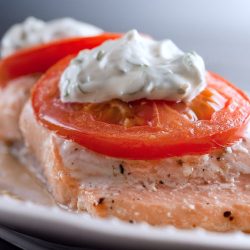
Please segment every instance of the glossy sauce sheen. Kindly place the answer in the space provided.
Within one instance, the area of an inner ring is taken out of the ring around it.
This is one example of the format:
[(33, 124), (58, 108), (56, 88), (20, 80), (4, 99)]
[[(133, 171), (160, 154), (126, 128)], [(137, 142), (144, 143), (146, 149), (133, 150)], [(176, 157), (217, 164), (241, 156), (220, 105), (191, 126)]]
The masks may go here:
[(5, 144), (0, 142), (0, 195), (8, 195), (16, 199), (19, 199), (27, 201), (31, 201), (38, 204), (46, 205), (46, 206), (55, 204), (51, 197), (43, 186), (37, 178), (10, 153), (10, 148), (5, 145)]

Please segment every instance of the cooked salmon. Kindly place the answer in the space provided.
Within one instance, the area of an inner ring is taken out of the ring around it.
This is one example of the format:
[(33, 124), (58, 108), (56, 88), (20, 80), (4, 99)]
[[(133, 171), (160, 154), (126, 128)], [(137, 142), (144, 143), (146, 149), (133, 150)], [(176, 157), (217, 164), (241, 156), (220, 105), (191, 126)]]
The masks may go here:
[(250, 141), (248, 135), (230, 147), (208, 154), (204, 155), (177, 157), (149, 161), (116, 159), (95, 153), (71, 141), (60, 137), (39, 124), (34, 115), (30, 102), (25, 105), (21, 115), (20, 127), (30, 153), (36, 158), (38, 165), (33, 167), (43, 175), (48, 189), (52, 194), (57, 202), (73, 210), (86, 211), (94, 216), (106, 217), (114, 216), (131, 223), (142, 222), (147, 222), (152, 225), (171, 225), (181, 228), (191, 228), (200, 227), (214, 231), (242, 230), (250, 233), (250, 172), (249, 157)]
[(21, 135), (18, 124), (19, 117), (22, 109), (25, 103), (29, 97), (30, 90), (35, 81), (38, 79), (38, 75), (32, 75), (28, 76), (23, 76), (9, 82), (4, 88), (0, 88), (0, 128), (0, 140), (10, 141), (19, 140), (21, 139)]

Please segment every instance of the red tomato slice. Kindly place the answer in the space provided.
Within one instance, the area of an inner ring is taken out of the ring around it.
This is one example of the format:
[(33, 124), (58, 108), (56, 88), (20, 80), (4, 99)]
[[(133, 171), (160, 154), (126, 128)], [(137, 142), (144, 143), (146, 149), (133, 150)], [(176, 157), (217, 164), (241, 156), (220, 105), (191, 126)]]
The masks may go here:
[(164, 101), (141, 100), (128, 103), (116, 100), (99, 104), (61, 103), (58, 86), (61, 74), (67, 66), (72, 57), (67, 57), (48, 70), (35, 85), (32, 96), (32, 104), (37, 118), (44, 126), (58, 134), (96, 152), (113, 157), (144, 160), (186, 155), (191, 154), (204, 154), (216, 149), (220, 149), (233, 143), (242, 136), (242, 132), (250, 116), (250, 101), (247, 95), (219, 76), (212, 73), (207, 73), (207, 88), (189, 104), (179, 103), (171, 103)]
[(21, 50), (12, 55), (5, 58), (0, 61), (0, 86), (4, 86), (8, 81), (14, 79), (18, 77), (35, 73), (41, 73), (45, 72), (45, 71), (59, 60), (70, 54), (74, 54), (84, 49), (91, 49), (101, 44), (105, 41), (111, 39), (118, 39), (121, 35), (113, 33), (104, 33), (98, 36), (86, 37), (70, 38), (52, 42), (43, 45), (39, 45), (31, 48)]

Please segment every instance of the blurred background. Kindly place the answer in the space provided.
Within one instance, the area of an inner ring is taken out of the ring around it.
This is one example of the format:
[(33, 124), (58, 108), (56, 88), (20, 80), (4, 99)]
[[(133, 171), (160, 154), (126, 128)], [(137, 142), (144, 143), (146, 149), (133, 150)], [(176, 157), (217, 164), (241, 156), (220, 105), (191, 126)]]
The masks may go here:
[(207, 68), (222, 75), (229, 80), (250, 91), (250, 0), (244, 0), (166, 0), (88, 0), (0, 0), (0, 35), (2, 36), (8, 27), (14, 23), (23, 21), (28, 16), (34, 16), (46, 20), (66, 16), (70, 16), (96, 25), (108, 31), (119, 31), (124, 32), (130, 29), (135, 28), (142, 32), (147, 33), (158, 39), (170, 38), (184, 51), (195, 50), (204, 58)]

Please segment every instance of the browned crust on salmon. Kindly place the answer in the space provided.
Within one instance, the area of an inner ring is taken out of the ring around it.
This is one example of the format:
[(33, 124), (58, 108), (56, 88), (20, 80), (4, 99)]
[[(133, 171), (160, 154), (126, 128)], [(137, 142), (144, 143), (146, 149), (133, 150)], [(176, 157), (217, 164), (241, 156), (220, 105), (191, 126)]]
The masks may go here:
[(35, 118), (30, 103), (27, 103), (22, 113), (21, 117), (20, 126), (27, 145), (39, 162), (48, 187), (57, 202), (79, 211), (85, 210), (95, 216), (99, 216), (103, 217), (114, 216), (131, 223), (144, 221), (154, 225), (171, 225), (181, 228), (191, 228), (200, 227), (214, 231), (223, 231), (238, 230), (250, 232), (250, 189), (246, 188), (246, 184), (250, 182), (250, 175), (241, 175), (233, 185), (227, 188), (217, 183), (213, 183), (200, 185), (191, 184), (181, 188), (171, 188), (160, 183), (155, 191), (144, 189), (139, 190), (135, 187), (127, 183), (121, 184), (114, 181), (108, 187), (101, 184), (90, 187), (80, 185), (80, 183), (70, 175), (70, 170), (64, 166), (62, 160), (64, 156), (60, 154), (59, 145), (56, 139), (57, 135), (40, 125)]

